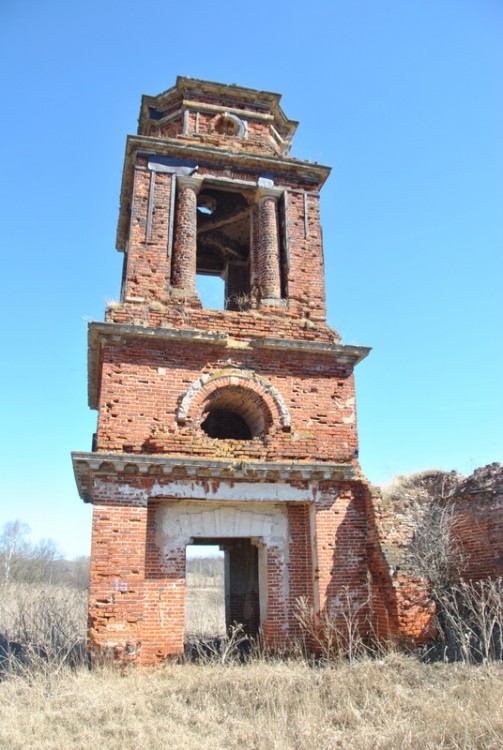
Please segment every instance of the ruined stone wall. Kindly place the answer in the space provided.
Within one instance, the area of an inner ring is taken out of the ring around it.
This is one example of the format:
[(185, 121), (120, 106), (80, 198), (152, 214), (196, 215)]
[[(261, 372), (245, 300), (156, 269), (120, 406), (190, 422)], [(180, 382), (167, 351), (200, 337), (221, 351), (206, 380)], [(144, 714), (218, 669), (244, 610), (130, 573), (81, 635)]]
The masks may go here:
[(503, 576), (503, 465), (495, 463), (478, 469), (470, 476), (462, 480), (456, 488), (452, 499), (455, 523), (454, 533), (460, 541), (462, 555), (465, 561), (462, 575), (473, 580), (488, 577)]
[(411, 638), (419, 642), (428, 640), (435, 635), (434, 609), (425, 575), (415, 567), (413, 550), (416, 536), (429, 521), (429, 511), (433, 504), (446, 510), (453, 554), (456, 558), (456, 574), (468, 580), (503, 576), (503, 467), (499, 464), (492, 464), (476, 470), (468, 479), (457, 473), (431, 470), (407, 477), (398, 477), (394, 484), (383, 489), (382, 494), (374, 488), (368, 510), (375, 520), (370, 526), (372, 542), (369, 568), (372, 576), (376, 600), (375, 612), (380, 631), (402, 639)]

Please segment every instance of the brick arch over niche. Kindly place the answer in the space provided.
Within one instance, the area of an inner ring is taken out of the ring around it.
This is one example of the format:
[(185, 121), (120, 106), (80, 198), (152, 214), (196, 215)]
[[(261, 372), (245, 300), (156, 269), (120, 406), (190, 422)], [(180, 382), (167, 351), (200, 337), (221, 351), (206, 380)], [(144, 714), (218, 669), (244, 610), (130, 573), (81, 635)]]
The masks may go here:
[(243, 417), (248, 424), (253, 436), (262, 436), (275, 424), (288, 432), (291, 428), (291, 419), (290, 414), (281, 396), (275, 387), (259, 376), (253, 371), (228, 368), (217, 372), (203, 375), (191, 385), (182, 398), (176, 416), (178, 422), (183, 423), (189, 420), (195, 424), (201, 424), (211, 407), (218, 408), (235, 408)]

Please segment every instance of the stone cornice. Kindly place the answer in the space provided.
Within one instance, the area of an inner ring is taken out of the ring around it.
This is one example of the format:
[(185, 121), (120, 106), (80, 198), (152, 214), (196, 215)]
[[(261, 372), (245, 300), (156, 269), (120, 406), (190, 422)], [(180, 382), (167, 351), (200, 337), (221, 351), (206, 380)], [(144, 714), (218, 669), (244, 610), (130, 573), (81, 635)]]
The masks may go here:
[[(137, 155), (141, 154), (147, 157), (164, 156), (192, 162), (194, 166), (198, 164), (210, 166), (214, 164), (220, 165), (229, 158), (227, 152), (205, 143), (190, 143), (173, 138), (159, 138), (148, 136), (140, 136), (128, 135), (121, 190), (119, 217), (116, 246), (119, 251), (125, 251), (129, 227), (129, 202), (132, 194), (134, 167)], [(330, 174), (331, 167), (287, 157), (273, 157), (245, 152), (232, 153), (232, 162), (236, 169), (252, 169), (259, 174), (292, 175), (306, 179), (311, 179), (319, 191)]]
[[(101, 349), (103, 341), (126, 338), (141, 338), (167, 342), (183, 342), (232, 348), (236, 348), (234, 341), (224, 332), (213, 333), (197, 329), (188, 329), (149, 327), (103, 322), (90, 322), (88, 329), (88, 400), (90, 408), (97, 409), (99, 396), (100, 362)], [(291, 339), (257, 338), (241, 344), (240, 349), (268, 349), (302, 353), (319, 356), (330, 356), (342, 364), (348, 364), (353, 367), (368, 355), (370, 348)]]
[[(86, 502), (94, 502), (94, 480), (101, 475), (108, 477), (151, 477), (161, 484), (163, 479), (209, 478), (229, 480), (280, 481), (292, 482), (333, 480), (342, 481), (353, 481), (360, 477), (358, 467), (350, 463), (292, 462), (266, 462), (182, 457), (159, 456), (136, 454), (73, 452), (72, 457), (75, 476), (80, 496)], [(156, 497), (162, 497), (162, 489), (156, 493)]]
[[(236, 102), (240, 103), (238, 110), (250, 118), (270, 117), (276, 124), (279, 130), (291, 140), (298, 125), (297, 121), (288, 118), (280, 105), (281, 94), (244, 87), (235, 85), (178, 76), (175, 86), (155, 96), (149, 95), (143, 95), (139, 122), (140, 132), (146, 125), (148, 121), (148, 110), (149, 106), (163, 109), (177, 101), (184, 102), (185, 106), (192, 105), (201, 110), (208, 108), (225, 108), (229, 110), (236, 108)], [(203, 100), (209, 94), (219, 100), (221, 104), (213, 105), (209, 104)]]
[(251, 341), (249, 346), (253, 348), (273, 349), (277, 350), (313, 353), (318, 355), (325, 354), (333, 356), (340, 362), (346, 362), (354, 366), (366, 357), (371, 350), (371, 347), (354, 346), (341, 344), (326, 344), (328, 343), (284, 339), (266, 338), (259, 338)]

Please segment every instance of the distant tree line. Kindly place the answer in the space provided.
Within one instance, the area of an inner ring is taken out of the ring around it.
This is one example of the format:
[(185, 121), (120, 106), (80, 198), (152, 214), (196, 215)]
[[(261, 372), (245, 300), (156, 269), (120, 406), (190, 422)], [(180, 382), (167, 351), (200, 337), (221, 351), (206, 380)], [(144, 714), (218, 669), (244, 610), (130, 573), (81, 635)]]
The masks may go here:
[(69, 585), (79, 589), (84, 589), (88, 586), (89, 570), (89, 556), (80, 556), (72, 560), (65, 560), (53, 539), (43, 539), (36, 543), (31, 542), (28, 537), (30, 532), (30, 527), (19, 519), (5, 523), (0, 532), (0, 579), (3, 589), (12, 583), (36, 583)]
[(187, 578), (187, 585), (195, 587), (219, 587), (223, 586), (224, 578), (224, 561), (222, 556), (192, 557), (188, 556), (186, 564)]

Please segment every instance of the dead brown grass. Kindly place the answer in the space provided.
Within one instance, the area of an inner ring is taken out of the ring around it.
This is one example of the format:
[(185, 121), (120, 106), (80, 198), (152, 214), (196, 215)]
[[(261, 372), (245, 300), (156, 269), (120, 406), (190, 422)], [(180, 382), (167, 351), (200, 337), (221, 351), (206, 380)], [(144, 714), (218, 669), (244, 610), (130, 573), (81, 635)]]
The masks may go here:
[(392, 654), (380, 660), (364, 660), (325, 668), (313, 667), (304, 662), (270, 662), (261, 660), (244, 665), (186, 664), (168, 665), (156, 672), (134, 669), (122, 676), (116, 670), (66, 671), (51, 676), (33, 675), (30, 680), (14, 676), (0, 683), (0, 746), (14, 750), (29, 747), (34, 750), (89, 749), (111, 750), (156, 749), (188, 750), (258, 750), (401, 749), (428, 750), (450, 748), (499, 750), (503, 745), (503, 671), (500, 663), (476, 667), (462, 664), (423, 665), (413, 658)]
[(224, 636), (226, 631), (224, 593), (223, 588), (206, 587), (192, 588), (188, 587), (186, 591), (185, 612), (185, 635), (187, 641)]

